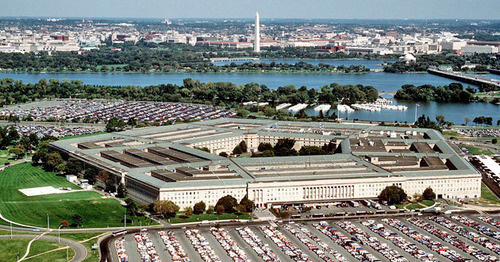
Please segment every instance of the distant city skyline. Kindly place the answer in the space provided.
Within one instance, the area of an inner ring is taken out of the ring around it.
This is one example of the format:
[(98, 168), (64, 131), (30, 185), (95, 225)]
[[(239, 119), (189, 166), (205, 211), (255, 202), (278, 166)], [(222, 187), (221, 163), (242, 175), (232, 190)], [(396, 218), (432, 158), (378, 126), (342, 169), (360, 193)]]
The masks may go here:
[(251, 1), (229, 0), (185, 0), (181, 1), (163, 0), (138, 1), (134, 0), (42, 0), (0, 0), (0, 17), (16, 17), (21, 16), (38, 17), (70, 17), (151, 18), (252, 18), (258, 10), (262, 19), (269, 18), (343, 19), (499, 19), (500, 0), (426, 0), (412, 1), (396, 0), (353, 0), (349, 1), (321, 0), (311, 1), (289, 0), (279, 0), (269, 1), (259, 0)]

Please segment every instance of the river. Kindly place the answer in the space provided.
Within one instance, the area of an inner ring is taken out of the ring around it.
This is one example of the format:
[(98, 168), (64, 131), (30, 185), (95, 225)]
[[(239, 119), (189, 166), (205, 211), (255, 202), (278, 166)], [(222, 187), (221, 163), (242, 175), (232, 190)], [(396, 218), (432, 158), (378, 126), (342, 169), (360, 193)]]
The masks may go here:
[[(203, 81), (221, 82), (222, 81), (243, 84), (253, 82), (266, 85), (271, 88), (292, 84), (298, 87), (303, 86), (318, 88), (329, 83), (372, 85), (379, 91), (394, 92), (406, 84), (422, 85), (426, 84), (437, 85), (447, 85), (456, 81), (430, 74), (393, 74), (381, 72), (372, 72), (364, 74), (290, 74), (268, 73), (241, 73), (219, 74), (199, 74), (183, 73), (161, 74), (135, 74), (119, 73), (97, 74), (86, 73), (82, 74), (56, 74), (0, 73), (0, 78), (11, 78), (28, 83), (35, 83), (44, 78), (48, 79), (53, 78), (59, 79), (80, 80), (86, 84), (101, 85), (118, 85), (123, 86), (130, 85), (143, 86), (168, 83), (181, 85), (184, 78), (191, 78)], [(464, 123), (464, 117), (490, 116), (494, 118), (494, 125), (500, 118), (500, 106), (486, 103), (447, 103), (425, 102), (418, 109), (418, 115), (425, 114), (432, 117), (441, 114), (448, 120), (458, 124)], [(415, 103), (398, 102), (394, 100), (394, 104), (403, 104), (409, 107), (407, 111), (392, 111), (386, 110), (378, 112), (356, 111), (350, 114), (341, 114), (341, 118), (372, 120), (407, 122), (413, 122), (415, 117)], [(309, 61), (305, 62), (316, 63), (322, 62), (339, 65), (361, 64), (373, 69), (381, 68), (380, 64), (384, 62), (379, 60), (347, 60)], [(294, 63), (299, 60), (277, 60), (276, 62), (285, 62)], [(495, 75), (488, 74), (481, 76), (491, 78), (499, 78)], [(271, 60), (263, 60), (264, 63)], [(313, 110), (307, 111), (312, 114)]]

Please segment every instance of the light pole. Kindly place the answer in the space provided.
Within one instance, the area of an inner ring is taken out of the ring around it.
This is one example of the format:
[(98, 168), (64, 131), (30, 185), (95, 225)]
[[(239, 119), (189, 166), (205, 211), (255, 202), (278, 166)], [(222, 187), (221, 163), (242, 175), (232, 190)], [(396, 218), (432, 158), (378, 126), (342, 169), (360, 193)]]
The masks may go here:
[(64, 225), (60, 225), (58, 228), (58, 242), (60, 245), (60, 228)]
[(12, 222), (10, 222), (10, 228), (11, 238), (13, 238), (13, 231), (12, 226)]
[(126, 228), (126, 213), (124, 213), (124, 228)]
[(49, 227), (50, 223), (50, 218), (48, 212), (47, 214), (47, 230), (50, 230), (50, 225)]

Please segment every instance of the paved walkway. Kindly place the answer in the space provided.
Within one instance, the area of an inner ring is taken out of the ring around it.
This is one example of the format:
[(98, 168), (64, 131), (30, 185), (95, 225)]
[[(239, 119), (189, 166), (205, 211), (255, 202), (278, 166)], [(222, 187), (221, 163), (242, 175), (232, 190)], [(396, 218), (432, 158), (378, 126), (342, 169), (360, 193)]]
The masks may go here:
[[(74, 256), (71, 260), (73, 262), (78, 262), (82, 261), (87, 257), (88, 253), (86, 247), (79, 243), (75, 241), (70, 240), (63, 238), (61, 238), (61, 244), (68, 246), (75, 251), (75, 255)], [(32, 242), (36, 239), (50, 241), (54, 242), (58, 242), (58, 238), (54, 236), (29, 235), (13, 235), (13, 238), (29, 239), (33, 239)], [(1, 234), (0, 239), (9, 239), (12, 237), (9, 235), (2, 235)], [(29, 253), (29, 249), (28, 248), (27, 253), (23, 258), (25, 258), (28, 253)], [(21, 258), (20, 261), (22, 260)]]

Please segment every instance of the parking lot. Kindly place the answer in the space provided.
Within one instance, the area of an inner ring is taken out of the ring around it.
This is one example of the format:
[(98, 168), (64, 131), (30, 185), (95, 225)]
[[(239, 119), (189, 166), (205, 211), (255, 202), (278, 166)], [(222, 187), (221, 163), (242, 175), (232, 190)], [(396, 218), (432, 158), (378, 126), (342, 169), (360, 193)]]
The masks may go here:
[(112, 261), (262, 261), (394, 261), (398, 262), (415, 261), (497, 261), (500, 254), (500, 216), (470, 215), (454, 215), (436, 216), (405, 216), (386, 218), (345, 219), (303, 222), (251, 224), (242, 226), (198, 227), (168, 230), (151, 230), (117, 237), (110, 241)]

